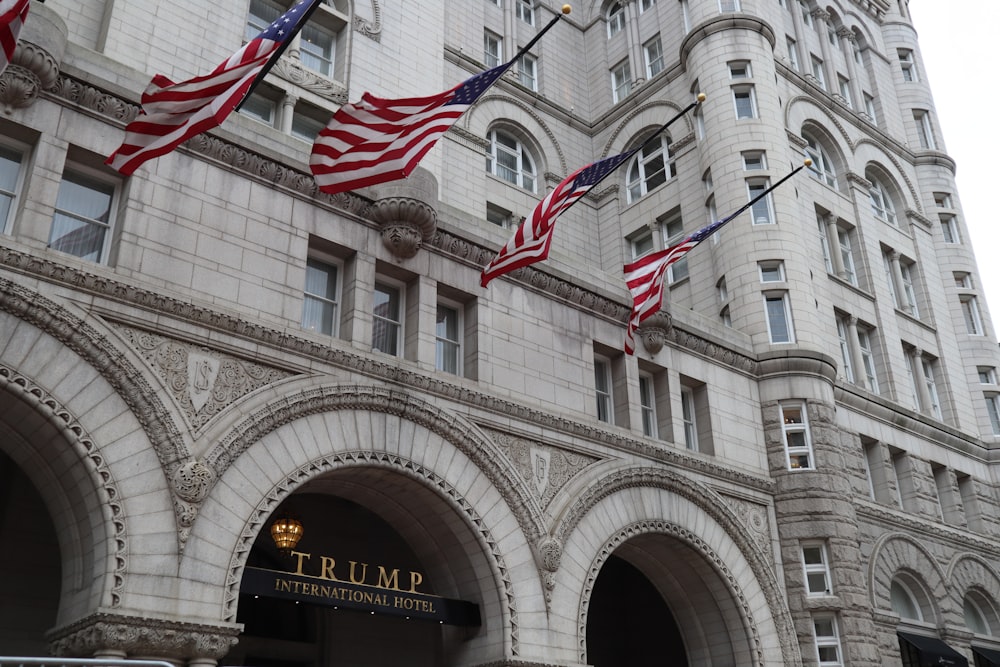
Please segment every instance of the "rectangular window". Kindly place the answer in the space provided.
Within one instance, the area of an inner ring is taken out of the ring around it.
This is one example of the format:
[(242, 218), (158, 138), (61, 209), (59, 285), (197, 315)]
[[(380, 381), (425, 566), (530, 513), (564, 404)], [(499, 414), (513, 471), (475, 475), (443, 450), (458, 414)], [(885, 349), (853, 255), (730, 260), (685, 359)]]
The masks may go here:
[(924, 379), (931, 405), (929, 406), (931, 414), (941, 420), (942, 415), (939, 397), (936, 387), (937, 362), (926, 358), (921, 358), (924, 375)]
[(982, 531), (982, 516), (974, 480), (968, 474), (956, 473), (956, 481), (968, 528), (974, 531)]
[(978, 303), (976, 297), (971, 295), (962, 295), (960, 298), (961, 305), (967, 329), (967, 333), (971, 335), (978, 335), (980, 336), (984, 334)]
[(534, 0), (516, 0), (516, 13), (517, 17), (529, 25), (533, 26), (535, 22), (534, 17)]
[(843, 375), (848, 382), (854, 383), (855, 381), (853, 366), (851, 362), (851, 358), (849, 334), (849, 328), (845, 316), (837, 317), (837, 329), (843, 367), (844, 370)]
[(767, 168), (766, 155), (763, 151), (743, 151), (741, 154), (744, 170), (749, 171), (762, 170)]
[(623, 61), (613, 68), (611, 72), (613, 95), (613, 99), (614, 103), (618, 103), (630, 94), (631, 86), (631, 75), (629, 65), (627, 61)]
[(273, 127), (275, 123), (277, 105), (276, 101), (269, 96), (264, 94), (262, 85), (260, 88), (245, 98), (238, 112), (243, 115)]
[(813, 626), (819, 667), (840, 667), (843, 663), (841, 657), (841, 648), (836, 616), (832, 615), (818, 614), (813, 617)]
[(896, 479), (896, 489), (898, 506), (903, 509), (911, 509), (914, 494), (911, 464), (904, 451), (890, 448), (892, 466)]
[(698, 438), (696, 414), (696, 410), (693, 389), (686, 386), (681, 386), (681, 399), (682, 417), (685, 445), (688, 450), (694, 451), (698, 451)]
[(985, 366), (977, 367), (979, 382), (981, 384), (997, 385), (997, 375), (995, 367)]
[(853, 108), (853, 102), (848, 79), (838, 75), (838, 84), (839, 92), (844, 101), (849, 108)]
[(756, 118), (756, 106), (753, 86), (738, 86), (733, 88), (733, 95), (735, 111), (737, 119), (749, 119)]
[(744, 79), (752, 77), (750, 61), (740, 60), (742, 61), (730, 61), (728, 64), (731, 79)]
[(929, 150), (937, 149), (930, 118), (930, 114), (925, 110), (913, 109), (913, 117), (917, 128), (919, 144), (922, 149)]
[(512, 213), (493, 204), (488, 201), (486, 209), (486, 221), (505, 229), (512, 229), (515, 225)]
[(644, 50), (646, 65), (647, 77), (651, 78), (655, 76), (664, 69), (664, 59), (661, 41), (659, 35), (652, 40), (648, 42), (644, 45)]
[(528, 89), (537, 92), (538, 88), (537, 71), (537, 58), (529, 54), (526, 54), (519, 59), (518, 68), (519, 82)]
[(48, 247), (97, 263), (107, 263), (114, 221), (114, 208), (117, 186), (108, 179), (97, 177), (90, 172), (69, 167), (64, 172), (59, 187)]
[(782, 432), (785, 448), (787, 465), (789, 470), (809, 470), (814, 469), (813, 453), (804, 403), (796, 403), (780, 404), (780, 412), (782, 427)]
[(632, 260), (637, 259), (650, 252), (654, 249), (654, 238), (651, 230), (644, 228), (634, 233), (628, 237), (630, 252)]
[(13, 225), (14, 212), (16, 211), (16, 200), (20, 186), (21, 170), (23, 159), (22, 153), (7, 147), (0, 146), (0, 233), (10, 233)]
[(845, 279), (852, 285), (857, 285), (857, 277), (854, 264), (853, 255), (852, 235), (851, 231), (838, 226), (837, 231), (841, 258), (845, 273)]
[(826, 223), (821, 217), (817, 219), (819, 237), (822, 255), (824, 259), (824, 263), (827, 273), (833, 274), (834, 270), (832, 258), (830, 251), (830, 241), (828, 235), (828, 228)]
[(301, 29), (300, 38), (300, 60), (305, 67), (328, 77), (333, 74), (334, 55), (336, 51), (334, 35), (310, 22)]
[(913, 51), (908, 49), (898, 49), (897, 52), (904, 81), (909, 82), (914, 82), (919, 81)]
[(484, 62), (487, 68), (492, 68), (500, 65), (502, 57), (502, 38), (498, 35), (489, 31), (484, 31)]
[(826, 84), (824, 70), (824, 64), (822, 60), (815, 56), (811, 56), (811, 72), (821, 88), (826, 89)]
[(336, 337), (339, 323), (339, 275), (338, 266), (332, 263), (309, 257), (307, 260), (302, 321), (302, 328), (313, 331)]
[(601, 357), (595, 357), (594, 361), (595, 381), (595, 388), (598, 420), (608, 423), (613, 423), (613, 418), (614, 414), (613, 407), (611, 367), (609, 359)]
[(872, 121), (873, 122), (877, 123), (876, 109), (874, 97), (870, 94), (865, 92), (863, 93), (865, 112)]
[(656, 401), (653, 376), (648, 374), (640, 374), (639, 379), (640, 405), (642, 420), (643, 434), (649, 437), (657, 437), (657, 422), (656, 409), (655, 405)]
[(945, 243), (954, 244), (960, 243), (961, 240), (956, 219), (954, 215), (947, 214), (943, 214), (939, 216), (942, 233)]
[(731, 12), (736, 12), (740, 11), (740, 0), (719, 0), (719, 8), (720, 12), (728, 13)]
[(758, 263), (760, 280), (762, 283), (785, 282), (784, 266), (782, 261), (766, 261)]
[(807, 594), (809, 596), (827, 596), (832, 594), (831, 579), (825, 545), (821, 543), (802, 544), (802, 558)]
[[(773, 224), (775, 221), (771, 201), (771, 194), (767, 195), (754, 202), (750, 209), (752, 220), (754, 225), (765, 224)], [(754, 178), (756, 179), (747, 179), (747, 187), (748, 199), (752, 200), (762, 195), (768, 188), (770, 184), (768, 179)]]
[(402, 333), (402, 315), (403, 311), (402, 294), (400, 288), (376, 280), (374, 294), (373, 331), (372, 349), (397, 357), (401, 355)]
[(864, 370), (866, 376), (867, 386), (870, 391), (877, 394), (880, 393), (874, 352), (871, 339), (872, 335), (869, 329), (858, 327), (858, 336)]
[(800, 67), (796, 41), (790, 37), (786, 37), (786, 45), (790, 66), (796, 71), (800, 71)]
[(967, 272), (954, 272), (953, 275), (955, 286), (960, 289), (973, 289), (972, 275)]
[(919, 318), (919, 312), (913, 274), (915, 271), (914, 264), (900, 260), (900, 267), (903, 291), (906, 303), (913, 317)]
[(640, 13), (644, 13), (646, 11), (652, 8), (655, 4), (656, 0), (641, 0), (640, 5)]
[[(665, 246), (669, 248), (680, 242), (686, 238), (683, 222), (679, 215), (675, 215), (662, 224)], [(688, 277), (689, 273), (689, 267), (687, 257), (683, 257), (670, 265), (667, 269), (668, 284), (672, 284)]]
[(799, 8), (803, 24), (807, 27), (813, 27), (813, 21), (811, 12), (808, 7), (804, 0), (798, 0)]
[(462, 375), (462, 341), (463, 333), (462, 310), (461, 306), (440, 299), (437, 305), (435, 332), (436, 350), (436, 370), (458, 375)]
[(953, 208), (952, 199), (951, 194), (947, 193), (939, 192), (935, 192), (933, 196), (934, 196), (934, 200), (937, 207), (950, 209)]
[(283, 10), (272, 4), (263, 0), (251, 0), (249, 7), (247, 22), (245, 29), (245, 41), (250, 41), (263, 31), (276, 19), (280, 16)]
[(867, 472), (871, 497), (879, 502), (888, 503), (891, 498), (891, 494), (882, 446), (878, 441), (866, 436), (861, 436), (864, 462)]
[(786, 292), (767, 293), (764, 297), (770, 343), (777, 344), (794, 342), (788, 297)]
[(299, 102), (294, 108), (290, 131), (290, 135), (310, 143), (314, 142), (318, 134), (325, 127), (329, 117), (329, 113), (304, 102)]

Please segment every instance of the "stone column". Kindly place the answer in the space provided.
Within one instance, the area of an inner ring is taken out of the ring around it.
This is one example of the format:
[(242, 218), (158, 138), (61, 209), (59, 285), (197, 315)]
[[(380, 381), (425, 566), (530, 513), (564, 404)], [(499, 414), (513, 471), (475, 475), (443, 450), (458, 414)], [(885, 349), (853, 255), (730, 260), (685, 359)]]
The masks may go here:
[(845, 56), (848, 72), (850, 89), (852, 97), (851, 105), (854, 110), (866, 114), (864, 103), (864, 94), (860, 84), (854, 54), (855, 35), (848, 29), (843, 27), (837, 31), (840, 38), (841, 46)]
[(847, 275), (840, 249), (839, 230), (836, 216), (828, 213), (823, 220), (825, 226), (831, 262), (835, 275), (846, 280)]
[(899, 253), (893, 249), (889, 254), (890, 266), (890, 276), (898, 308), (908, 313), (912, 313), (912, 308), (906, 296), (900, 264)]
[(910, 360), (920, 408), (920, 411), (926, 413), (930, 412), (932, 404), (931, 398), (927, 387), (927, 383), (923, 365), (922, 350), (914, 347), (910, 353)]
[(852, 362), (854, 368), (855, 384), (864, 388), (871, 389), (868, 385), (867, 374), (865, 369), (862, 351), (860, 345), (858, 333), (858, 319), (855, 315), (848, 318), (848, 329), (847, 333), (849, 350)]
[(282, 99), (281, 104), (279, 123), (279, 127), (282, 132), (286, 134), (290, 134), (294, 115), (294, 109), (298, 101), (298, 97), (287, 92)]
[(827, 25), (830, 16), (825, 10), (817, 9), (812, 12), (812, 14), (819, 38), (823, 60), (824, 76), (826, 83), (826, 90), (832, 94), (838, 93), (838, 85), (836, 68), (834, 64), (828, 36)]
[(641, 86), (646, 80), (645, 58), (642, 52), (642, 45), (638, 25), (639, 19), (637, 2), (633, 0), (626, 0), (623, 4), (625, 15), (625, 29), (631, 66), (633, 83), (634, 88)]

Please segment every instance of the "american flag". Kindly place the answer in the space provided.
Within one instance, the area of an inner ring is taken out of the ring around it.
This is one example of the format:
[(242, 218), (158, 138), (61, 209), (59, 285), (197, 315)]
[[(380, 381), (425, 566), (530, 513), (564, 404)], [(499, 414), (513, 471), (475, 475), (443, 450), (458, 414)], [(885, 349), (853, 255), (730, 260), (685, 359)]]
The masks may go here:
[(673, 246), (666, 249), (648, 254), (633, 262), (624, 266), (626, 282), (633, 299), (633, 308), (627, 327), (624, 349), (627, 354), (633, 354), (635, 350), (634, 333), (641, 322), (659, 310), (662, 300), (664, 275), (669, 266), (680, 259), (703, 240), (715, 232), (745, 209), (741, 209), (737, 213), (715, 222), (697, 231)]
[(0, 74), (4, 71), (12, 58), (17, 45), (18, 36), (29, 11), (29, 0), (0, 0), (0, 49), (2, 53), (0, 57)]
[(312, 150), (310, 166), (321, 191), (332, 194), (403, 178), (411, 173), (419, 161), (457, 120), (512, 64), (512, 60), (474, 76), (455, 87), (439, 94), (426, 97), (395, 99), (384, 99), (365, 93), (359, 102), (345, 105), (335, 113), (326, 127), (319, 133)]
[(514, 270), (545, 259), (548, 255), (556, 218), (614, 170), (636, 153), (638, 148), (604, 159), (581, 168), (569, 175), (540, 202), (494, 259), (482, 272), (481, 284), (484, 288), (493, 279)]
[(271, 61), (295, 35), (321, 0), (301, 0), (209, 74), (175, 84), (165, 76), (155, 75), (141, 97), (142, 113), (127, 126), (125, 141), (105, 162), (122, 174), (129, 175), (146, 161), (169, 152), (188, 139), (220, 125), (241, 102), (258, 79), (264, 76)]

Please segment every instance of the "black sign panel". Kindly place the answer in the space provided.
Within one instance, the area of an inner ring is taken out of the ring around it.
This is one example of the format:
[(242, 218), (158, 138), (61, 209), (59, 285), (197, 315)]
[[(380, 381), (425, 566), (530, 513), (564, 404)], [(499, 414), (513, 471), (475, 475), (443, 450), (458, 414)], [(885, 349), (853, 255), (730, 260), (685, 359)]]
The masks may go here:
[(451, 599), (401, 590), (377, 587), (253, 567), (246, 567), (242, 578), (241, 593), (284, 599), (332, 607), (367, 611), (405, 617), (431, 620), (450, 625), (467, 626), (479, 626), (481, 622), (478, 605), (469, 601)]

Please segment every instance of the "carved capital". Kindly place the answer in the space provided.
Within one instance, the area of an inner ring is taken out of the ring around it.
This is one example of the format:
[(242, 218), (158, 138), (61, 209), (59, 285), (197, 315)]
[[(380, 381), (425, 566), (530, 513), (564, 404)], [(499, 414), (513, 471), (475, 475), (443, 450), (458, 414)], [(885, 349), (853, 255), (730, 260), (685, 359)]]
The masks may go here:
[(187, 660), (199, 658), (221, 659), (237, 642), (242, 626), (237, 624), (225, 624), (213, 625), (189, 623), (98, 612), (69, 625), (54, 629), (48, 635), (51, 653), (56, 656), (89, 656), (110, 651), (123, 652), (127, 655), (148, 656)]
[(660, 351), (668, 338), (669, 334), (672, 329), (672, 319), (668, 310), (660, 310), (646, 319), (638, 329), (638, 335), (641, 338), (646, 349), (650, 354), (655, 355)]
[(388, 250), (401, 259), (407, 259), (413, 257), (422, 244), (430, 242), (434, 238), (437, 228), (437, 214), (435, 206), (437, 201), (437, 181), (427, 170), (419, 168), (405, 180), (395, 182), (377, 189), (375, 200), (369, 211), (369, 216), (379, 226), (384, 244)]

